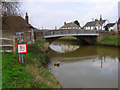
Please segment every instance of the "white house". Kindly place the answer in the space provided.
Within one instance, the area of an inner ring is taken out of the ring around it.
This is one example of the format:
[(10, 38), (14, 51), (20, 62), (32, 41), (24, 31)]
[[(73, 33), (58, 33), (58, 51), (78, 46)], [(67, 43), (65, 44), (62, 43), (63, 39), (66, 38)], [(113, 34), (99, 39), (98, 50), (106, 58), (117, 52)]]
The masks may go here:
[(110, 22), (106, 19), (107, 20), (98, 20), (87, 22), (84, 27), (86, 30), (105, 30), (104, 27), (105, 26)]
[(115, 23), (109, 23), (105, 26), (104, 27), (105, 30), (107, 28), (110, 32), (112, 30), (117, 31), (117, 22)]
[(106, 19), (104, 20), (99, 20), (98, 24), (96, 26), (97, 30), (105, 30), (104, 27), (105, 26), (110, 22)]

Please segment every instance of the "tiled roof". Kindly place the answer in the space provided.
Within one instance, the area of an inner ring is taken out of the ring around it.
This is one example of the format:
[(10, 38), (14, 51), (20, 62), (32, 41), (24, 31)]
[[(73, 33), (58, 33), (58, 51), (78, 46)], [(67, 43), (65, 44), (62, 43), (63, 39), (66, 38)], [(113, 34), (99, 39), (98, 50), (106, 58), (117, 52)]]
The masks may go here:
[(104, 28), (109, 27), (107, 28), (112, 27), (116, 24), (114, 23), (109, 23), (105, 26), (104, 27)]
[(106, 20), (100, 20), (102, 21), (98, 21), (100, 22), (97, 24), (102, 25), (104, 24)]
[(29, 24), (27, 24), (25, 20), (20, 16), (3, 16), (2, 19), (2, 30), (8, 30), (16, 32), (26, 31), (29, 29), (27, 28), (31, 28), (33, 27)]
[(95, 26), (97, 23), (98, 22), (98, 26), (99, 25), (103, 24), (102, 25), (104, 24), (106, 20), (100, 20), (102, 21), (98, 21), (100, 22), (96, 21), (87, 22), (84, 27), (88, 27)]
[(67, 28), (71, 27), (71, 28), (75, 27), (79, 27), (77, 28), (81, 27), (76, 24), (72, 22), (70, 23), (66, 23), (66, 25), (64, 25), (60, 28)]
[(90, 21), (92, 22), (87, 22), (84, 27), (86, 27), (95, 26), (97, 22), (98, 21)]

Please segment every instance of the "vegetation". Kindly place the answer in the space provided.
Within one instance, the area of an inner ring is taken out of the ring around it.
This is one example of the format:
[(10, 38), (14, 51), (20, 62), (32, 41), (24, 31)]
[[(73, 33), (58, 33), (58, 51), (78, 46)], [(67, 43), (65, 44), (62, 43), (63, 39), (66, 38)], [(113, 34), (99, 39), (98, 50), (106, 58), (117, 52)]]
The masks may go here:
[(78, 20), (75, 20), (74, 23), (78, 25), (79, 27), (80, 25), (79, 23)]
[(66, 37), (62, 37), (56, 40), (54, 40), (56, 41), (52, 43), (55, 44), (62, 44), (60, 43), (64, 44), (68, 44), (79, 45), (82, 43), (75, 37), (71, 36), (64, 36)]
[(22, 88), (20, 87), (25, 88), (23, 87), (29, 88), (31, 85), (33, 81), (33, 77), (26, 69), (25, 71), (25, 67), (18, 63), (17, 58), (18, 57), (14, 57), (13, 54), (14, 53), (5, 53), (7, 54), (3, 53), (2, 56), (2, 84), (3, 88)]
[(113, 45), (118, 46), (120, 45), (119, 36), (120, 35), (111, 35), (107, 37), (100, 42), (100, 44), (112, 45), (115, 46)]
[(18, 55), (14, 56), (13, 53), (3, 53), (2, 56), (3, 57), (2, 60), (2, 77), (3, 77), (2, 80), (3, 81), (2, 84), (3, 88), (61, 88), (61, 86), (58, 80), (56, 80), (53, 76), (47, 69), (47, 62), (49, 59), (46, 53), (47, 53), (47, 48), (46, 50), (47, 44), (44, 43), (46, 42), (41, 41), (41, 42), (34, 44), (28, 45), (28, 53), (26, 54), (24, 54), (24, 62), (23, 66), (22, 64), (18, 62)]
[(10, 2), (7, 0), (2, 0), (4, 1), (0, 2), (0, 5), (2, 5), (2, 16), (5, 12), (6, 14), (7, 15), (9, 16), (14, 15), (20, 15), (21, 11), (20, 13), (20, 4), (19, 0), (15, 0), (15, 2)]
[(107, 27), (105, 27), (105, 31), (109, 31), (109, 28)]

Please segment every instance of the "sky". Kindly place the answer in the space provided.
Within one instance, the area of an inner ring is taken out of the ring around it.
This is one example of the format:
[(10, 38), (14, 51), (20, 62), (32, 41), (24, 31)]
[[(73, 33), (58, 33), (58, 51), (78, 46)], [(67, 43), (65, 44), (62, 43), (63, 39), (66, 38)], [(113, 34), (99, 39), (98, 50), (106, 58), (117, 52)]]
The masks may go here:
[(28, 12), (29, 20), (30, 24), (34, 26), (35, 28), (42, 29), (54, 29), (56, 26), (58, 30), (64, 23), (65, 22), (72, 22), (76, 20), (78, 20), (81, 26), (84, 26), (86, 23), (87, 22), (97, 18), (98, 19), (99, 19), (101, 14), (103, 19), (107, 19), (111, 22), (116, 22), (118, 17), (118, 1), (120, 0), (25, 0), (27, 1), (23, 1), (21, 9), (22, 8), (24, 12), (23, 18), (24, 16), (25, 18), (25, 13)]

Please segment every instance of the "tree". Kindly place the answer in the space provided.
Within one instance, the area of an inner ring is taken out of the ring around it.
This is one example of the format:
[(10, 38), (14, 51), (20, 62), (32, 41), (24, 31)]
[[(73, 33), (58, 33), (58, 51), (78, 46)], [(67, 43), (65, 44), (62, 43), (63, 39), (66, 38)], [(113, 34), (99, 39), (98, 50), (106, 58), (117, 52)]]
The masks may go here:
[(2, 6), (2, 17), (5, 13), (7, 16), (16, 15), (14, 16), (19, 15), (21, 14), (20, 9), (20, 4), (19, 0), (14, 0), (14, 2), (8, 2), (8, 0), (2, 0), (4, 1), (0, 1), (0, 5)]
[(107, 27), (105, 27), (105, 31), (109, 31), (109, 28)]
[(78, 20), (75, 20), (74, 23), (78, 25), (79, 27), (80, 25), (79, 23)]

